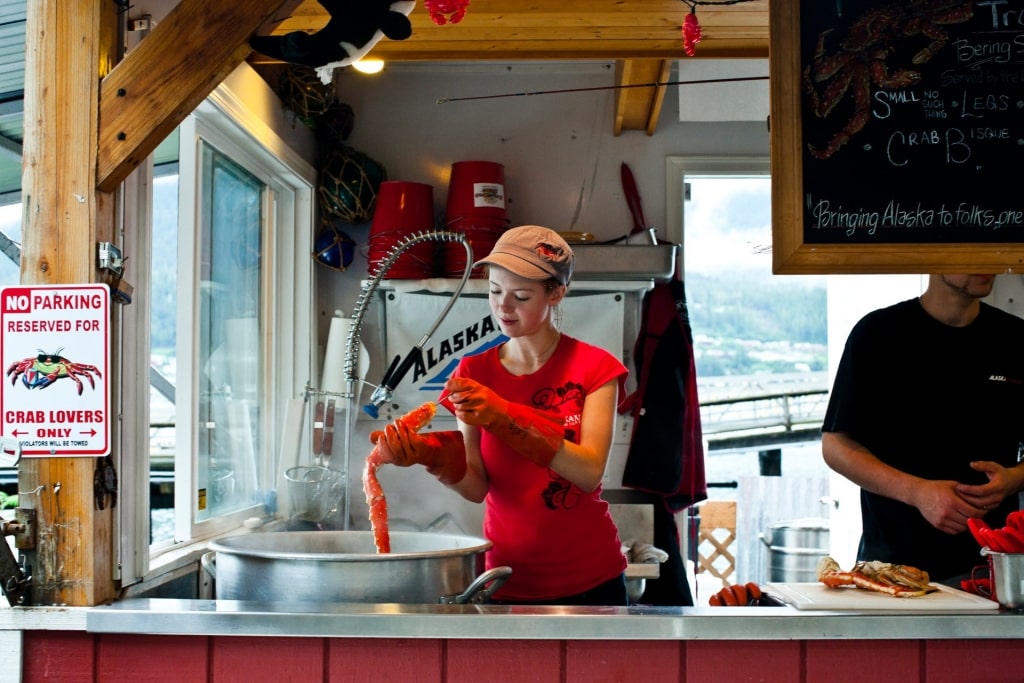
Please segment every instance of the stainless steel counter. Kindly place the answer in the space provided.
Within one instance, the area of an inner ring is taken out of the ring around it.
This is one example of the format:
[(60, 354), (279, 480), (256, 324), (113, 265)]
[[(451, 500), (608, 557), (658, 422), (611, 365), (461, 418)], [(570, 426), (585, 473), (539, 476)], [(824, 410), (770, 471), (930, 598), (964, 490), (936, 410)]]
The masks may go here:
[(807, 612), (788, 607), (710, 608), (634, 607), (625, 608), (488, 606), (460, 605), (264, 603), (221, 600), (132, 599), (86, 610), (86, 630), (98, 633), (173, 634), (461, 639), (634, 640), (970, 639), (975, 638), (1010, 639), (1024, 638), (1024, 615), (1002, 610), (961, 611), (956, 613), (904, 612)]

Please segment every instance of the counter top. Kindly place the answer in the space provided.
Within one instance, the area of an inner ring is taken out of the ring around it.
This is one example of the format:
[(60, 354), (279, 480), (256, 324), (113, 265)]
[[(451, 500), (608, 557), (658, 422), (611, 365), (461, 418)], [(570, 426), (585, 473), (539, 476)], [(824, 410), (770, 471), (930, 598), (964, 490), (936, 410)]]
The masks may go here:
[[(180, 634), (389, 638), (596, 640), (773, 640), (864, 639), (1024, 639), (1024, 615), (1002, 609), (937, 613), (894, 611), (851, 612), (802, 611), (789, 607), (547, 607), (458, 605), (273, 603), (223, 600), (131, 599), (85, 610), (86, 630), (97, 633)], [(34, 608), (19, 608), (10, 611), (30, 613)]]

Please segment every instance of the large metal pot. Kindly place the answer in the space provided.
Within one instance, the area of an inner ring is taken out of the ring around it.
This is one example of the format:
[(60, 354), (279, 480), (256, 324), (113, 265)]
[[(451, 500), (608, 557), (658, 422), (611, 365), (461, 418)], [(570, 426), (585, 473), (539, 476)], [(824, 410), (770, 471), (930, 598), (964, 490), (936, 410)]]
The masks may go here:
[(264, 601), (395, 603), (481, 602), (503, 584), (512, 570), (506, 567), (493, 569), (482, 574), (484, 553), (493, 545), (487, 540), (469, 536), (416, 532), (395, 532), (391, 533), (392, 553), (377, 554), (371, 531), (282, 531), (233, 536), (211, 542), (202, 565), (215, 577), (215, 598)]
[(821, 558), (829, 554), (829, 520), (817, 518), (807, 518), (770, 524), (766, 533), (760, 535), (761, 540), (768, 548), (769, 553), (768, 564), (769, 582), (817, 582), (816, 569)]

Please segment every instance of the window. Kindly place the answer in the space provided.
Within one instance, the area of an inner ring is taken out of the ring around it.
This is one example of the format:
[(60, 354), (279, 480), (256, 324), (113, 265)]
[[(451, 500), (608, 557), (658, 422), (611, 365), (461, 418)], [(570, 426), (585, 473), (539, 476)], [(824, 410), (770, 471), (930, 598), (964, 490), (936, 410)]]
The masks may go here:
[(312, 367), (312, 351), (297, 355), (295, 349), (312, 349), (313, 322), (311, 248), (313, 171), (222, 88), (178, 127), (176, 160), (157, 162), (152, 175), (151, 296), (147, 305), (151, 476), (155, 492), (173, 487), (173, 495), (158, 502), (174, 509), (153, 508), (149, 550), (154, 556), (180, 544), (238, 528), (247, 517), (263, 516), (276, 488), (276, 455), (287, 400), (301, 395)]
[[(120, 491), (115, 509), (116, 569), (123, 588), (136, 584), (151, 573), (151, 557), (175, 558), (170, 549), (238, 527), (247, 516), (262, 515), (276, 485), (279, 434), (288, 402), (302, 395), (312, 368), (313, 303), (312, 234), (314, 170), (277, 131), (244, 103), (273, 95), (255, 72), (239, 69), (224, 83), (125, 181), (117, 242), (126, 260), (125, 280), (135, 289), (131, 305), (116, 307), (115, 343), (121, 352), (112, 375), (121, 390), (114, 436)], [(0, 284), (15, 284), (20, 280), (21, 197), (0, 187)], [(6, 496), (17, 491), (17, 470), (5, 468), (0, 474), (0, 488)]]
[(816, 276), (776, 276), (772, 275), (771, 185), (767, 158), (669, 158), (669, 170), (677, 203), (689, 312), (696, 338), (695, 361), (706, 392), (739, 391), (744, 384), (825, 384), (827, 368), (825, 278)]
[(9, 204), (3, 204), (0, 198), (0, 285), (14, 285), (20, 282), (20, 250), (22, 206), (20, 201)]
[(826, 290), (825, 277), (777, 276), (772, 274), (771, 185), (767, 158), (748, 157), (668, 158), (668, 210), (682, 245), (687, 302), (693, 334), (702, 424), (707, 446), (705, 462), (710, 501), (737, 501), (737, 539), (732, 547), (738, 582), (765, 580), (765, 548), (756, 540), (768, 521), (821, 516), (827, 512), (818, 500), (827, 493), (828, 471), (821, 458), (819, 436), (828, 394)]
[[(0, 193), (0, 287), (19, 284), (20, 278), (21, 204), (19, 200), (19, 193), (11, 193), (13, 196)], [(0, 466), (0, 511), (12, 509), (18, 505), (17, 488), (17, 468)], [(5, 199), (15, 203), (4, 203)]]

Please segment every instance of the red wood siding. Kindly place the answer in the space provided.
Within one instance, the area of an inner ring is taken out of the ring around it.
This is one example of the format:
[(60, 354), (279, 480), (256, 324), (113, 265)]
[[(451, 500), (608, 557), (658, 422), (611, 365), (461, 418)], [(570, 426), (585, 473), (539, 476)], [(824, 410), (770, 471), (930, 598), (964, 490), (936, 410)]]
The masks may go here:
[(843, 680), (895, 680), (911, 683), (958, 683), (974, 681), (1017, 683), (1024, 668), (1024, 645), (1018, 640), (944, 640), (680, 641), (600, 641), (387, 639), (104, 634), (67, 631), (25, 631), (23, 641), (23, 681), (58, 681), (62, 683), (163, 682), (213, 683), (279, 681), (412, 681), (416, 683), (538, 682), (567, 683), (618, 683), (794, 681), (805, 683), (832, 683)]

